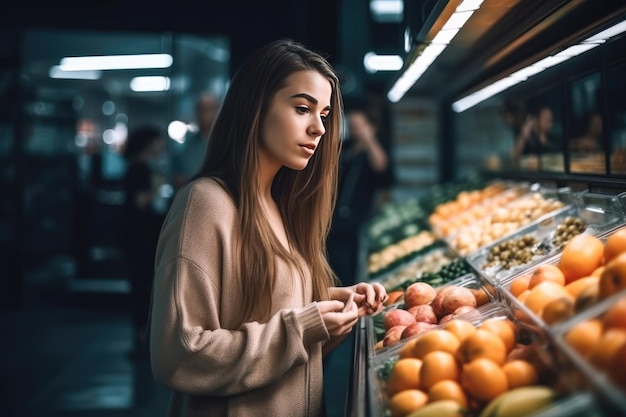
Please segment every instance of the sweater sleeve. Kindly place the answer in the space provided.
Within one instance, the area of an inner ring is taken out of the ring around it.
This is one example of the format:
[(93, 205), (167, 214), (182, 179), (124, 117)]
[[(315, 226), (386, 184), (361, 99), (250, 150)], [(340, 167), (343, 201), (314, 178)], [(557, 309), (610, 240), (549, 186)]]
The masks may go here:
[[(151, 362), (155, 379), (174, 390), (191, 394), (220, 396), (238, 394), (271, 384), (293, 368), (308, 362), (308, 349), (312, 344), (328, 340), (329, 336), (316, 303), (297, 308), (280, 310), (265, 323), (253, 322), (246, 323), (235, 330), (222, 328), (219, 314), (223, 297), (219, 274), (223, 274), (224, 250), (219, 230), (204, 226), (200, 242), (214, 239), (210, 267), (202, 266), (185, 256), (166, 257), (180, 241), (179, 228), (166, 226), (162, 231), (157, 258), (153, 297), (151, 328)], [(226, 308), (237, 309), (237, 300), (232, 298), (232, 304)]]

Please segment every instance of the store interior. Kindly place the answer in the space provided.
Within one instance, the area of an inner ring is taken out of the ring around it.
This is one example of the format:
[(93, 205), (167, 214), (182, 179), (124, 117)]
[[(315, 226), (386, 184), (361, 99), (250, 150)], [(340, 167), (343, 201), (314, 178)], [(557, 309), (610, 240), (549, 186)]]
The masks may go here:
[[(207, 91), (223, 99), (234, 72), (257, 47), (277, 38), (291, 38), (322, 52), (337, 71), (346, 105), (358, 103), (377, 113), (379, 139), (388, 156), (395, 181), (383, 190), (359, 241), (360, 258), (355, 280), (380, 279), (366, 257), (399, 239), (398, 234), (379, 232), (399, 221), (406, 236), (429, 229), (440, 242), (455, 243), (428, 219), (442, 205), (493, 182), (530, 191), (541, 190), (580, 211), (600, 236), (626, 220), (626, 5), (612, 0), (448, 0), (325, 0), (313, 3), (233, 1), (199, 8), (197, 2), (96, 2), (88, 10), (36, 0), (27, 0), (0, 12), (0, 182), (3, 195), (0, 211), (0, 324), (9, 331), (1, 349), (0, 371), (10, 387), (0, 395), (0, 414), (8, 417), (53, 416), (167, 416), (168, 391), (152, 380), (148, 362), (128, 355), (133, 343), (129, 276), (124, 261), (122, 213), (124, 198), (122, 179), (126, 166), (121, 154), (128, 131), (147, 123), (157, 126), (167, 140), (160, 187), (160, 206), (165, 212), (175, 193), (167, 155), (186, 132), (197, 130), (195, 100)], [(396, 353), (392, 348), (377, 357), (373, 352), (372, 323), (362, 321), (352, 345), (343, 346), (349, 360), (333, 383), (343, 386), (328, 393), (328, 417), (385, 415), (388, 398), (371, 393), (378, 385), (369, 367), (381, 365)], [(64, 58), (144, 54), (162, 57), (166, 62), (146, 68), (63, 70)], [(552, 147), (538, 150), (520, 138), (531, 129), (543, 127)], [(161, 85), (142, 90), (139, 77), (154, 77)], [(465, 253), (457, 246), (452, 250), (469, 260), (475, 248)]]

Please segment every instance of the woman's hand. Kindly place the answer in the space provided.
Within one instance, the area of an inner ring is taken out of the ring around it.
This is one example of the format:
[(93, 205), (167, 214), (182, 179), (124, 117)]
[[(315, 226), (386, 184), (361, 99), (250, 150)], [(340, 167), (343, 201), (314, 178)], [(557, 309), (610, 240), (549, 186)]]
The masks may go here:
[(354, 293), (354, 301), (358, 307), (359, 316), (376, 314), (384, 308), (384, 302), (387, 298), (387, 294), (385, 288), (379, 283), (375, 283), (371, 284), (363, 282), (347, 287), (333, 287), (329, 289), (331, 298), (337, 300), (344, 302), (350, 297), (350, 294)]
[(344, 303), (337, 300), (332, 300), (328, 301), (319, 301), (318, 306), (327, 329), (331, 337), (341, 336), (349, 333), (357, 322), (359, 317), (357, 305), (353, 302), (348, 303)]

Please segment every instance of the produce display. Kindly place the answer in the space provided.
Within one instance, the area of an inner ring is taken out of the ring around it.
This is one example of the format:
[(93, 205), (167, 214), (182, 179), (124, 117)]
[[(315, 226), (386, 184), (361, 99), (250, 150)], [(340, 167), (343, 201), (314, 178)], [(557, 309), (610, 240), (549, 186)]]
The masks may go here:
[[(368, 416), (398, 417), (441, 416), (461, 416), (465, 417), (626, 415), (626, 211), (619, 199), (582, 192), (563, 199), (535, 185), (496, 181), (450, 192), (430, 207), (423, 201), (410, 203), (420, 207), (421, 220), (406, 215), (407, 221), (395, 220), (395, 235), (368, 247), (378, 249), (368, 253), (368, 279), (384, 285), (389, 296), (381, 313), (361, 318), (367, 377)], [(371, 241), (385, 233), (368, 237)]]
[[(428, 279), (430, 273), (437, 273), (445, 266), (455, 261), (457, 255), (453, 255), (442, 246), (436, 246), (427, 252), (393, 272), (375, 280), (383, 285), (388, 293), (395, 291), (399, 289), (403, 289), (411, 283), (419, 280), (423, 280), (429, 282), (434, 285), (440, 285), (436, 281), (430, 282)], [(444, 284), (444, 281), (439, 282)]]
[(375, 351), (384, 348), (392, 346), (401, 341), (443, 324), (455, 318), (461, 317), (469, 320), (473, 317), (481, 317), (482, 312), (477, 309), (487, 304), (492, 300), (487, 289), (480, 286), (480, 282), (474, 277), (469, 277), (463, 281), (435, 287), (426, 282), (416, 282), (409, 285), (405, 290), (401, 298), (403, 303), (384, 310), (373, 318), (372, 322), (374, 334), (376, 338)]
[(368, 252), (370, 253), (378, 251), (405, 238), (415, 235), (425, 228), (421, 224), (426, 216), (426, 212), (417, 200), (413, 199), (396, 203), (387, 203), (381, 208), (380, 212), (375, 214), (368, 222), (366, 228), (368, 243)]
[(450, 245), (462, 255), (467, 255), (490, 243), (513, 233), (517, 230), (544, 215), (563, 207), (564, 202), (545, 196), (538, 192), (534, 192), (529, 195), (512, 200), (507, 201), (508, 204), (497, 207), (492, 207), (483, 213), (494, 213), (481, 219), (468, 223), (468, 226), (460, 228), (450, 240)]
[(551, 325), (571, 319), (600, 302), (626, 289), (626, 226), (612, 233), (604, 239), (585, 233), (577, 235), (566, 244), (560, 256), (552, 262), (539, 264), (530, 271), (514, 278), (509, 285), (504, 286), (505, 291), (516, 301), (527, 309), (526, 315), (533, 315), (532, 319), (541, 325)]
[(505, 280), (520, 270), (527, 268), (547, 258), (560, 252), (565, 244), (573, 237), (584, 232), (588, 226), (586, 222), (575, 215), (577, 209), (569, 207), (564, 210), (560, 210), (554, 215), (524, 228), (507, 238), (501, 239), (468, 256), (468, 260), (475, 268), (483, 273), (494, 282)]
[(436, 236), (430, 231), (424, 230), (412, 236), (407, 237), (396, 243), (390, 245), (380, 250), (369, 255), (368, 260), (368, 273), (370, 277), (390, 269), (416, 255), (421, 251), (436, 242)]
[(407, 340), (379, 364), (376, 381), (383, 415), (391, 417), (409, 417), (430, 415), (443, 416), (453, 415), (482, 417), (519, 415), (526, 416), (555, 404), (569, 394), (570, 387), (558, 375), (554, 366), (556, 362), (542, 354), (540, 345), (522, 331), (518, 323), (503, 310), (497, 310), (475, 322), (456, 318)]

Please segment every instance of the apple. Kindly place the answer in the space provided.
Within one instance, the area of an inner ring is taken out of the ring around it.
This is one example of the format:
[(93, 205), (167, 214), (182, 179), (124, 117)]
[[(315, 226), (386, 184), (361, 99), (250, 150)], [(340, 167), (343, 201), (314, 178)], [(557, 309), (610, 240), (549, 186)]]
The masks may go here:
[(442, 301), (442, 305), (444, 313), (454, 313), (459, 307), (466, 306), (470, 306), (476, 308), (477, 303), (473, 293), (467, 288), (458, 286), (453, 288), (446, 292)]
[(447, 314), (440, 318), (439, 323), (437, 324), (441, 325), (444, 324), (449, 321), (453, 319), (454, 318), (454, 314), (452, 313), (448, 314)]
[(446, 293), (457, 286), (450, 285), (440, 288), (437, 292), (437, 294), (431, 303), (436, 316), (440, 318), (449, 313), (444, 311), (443, 304), (443, 300)]
[(423, 282), (417, 282), (412, 284), (406, 288), (404, 297), (405, 305), (409, 308), (415, 306), (429, 304), (436, 296), (437, 292), (430, 284)]
[(436, 324), (438, 320), (436, 315), (432, 306), (428, 304), (420, 305), (414, 306), (408, 309), (408, 312), (412, 314), (417, 322), (423, 322), (427, 323)]
[(407, 326), (416, 322), (415, 318), (411, 313), (406, 310), (400, 308), (396, 308), (388, 311), (384, 313), (383, 320), (383, 324), (386, 331), (387, 331), (393, 327), (401, 325)]
[(407, 326), (402, 325), (398, 325), (393, 327), (386, 331), (383, 341), (383, 346), (390, 346), (400, 341), (402, 336), (403, 332)]
[(423, 322), (417, 322), (413, 324), (406, 327), (402, 333), (401, 339), (405, 339), (416, 335), (428, 330), (429, 330), (434, 328), (438, 326), (435, 324)]

